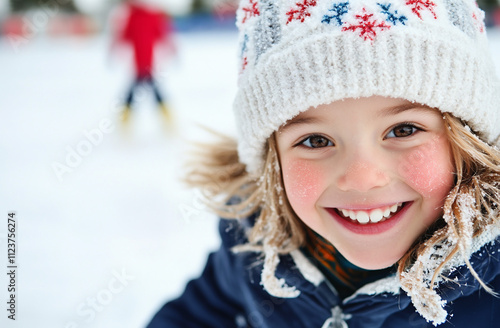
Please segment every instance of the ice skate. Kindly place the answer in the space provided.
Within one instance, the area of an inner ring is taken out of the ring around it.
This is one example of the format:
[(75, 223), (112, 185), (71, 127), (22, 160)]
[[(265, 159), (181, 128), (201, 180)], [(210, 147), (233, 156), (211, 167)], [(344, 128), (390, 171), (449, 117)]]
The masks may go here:
[(126, 105), (120, 114), (120, 120), (125, 123), (126, 123), (130, 121), (131, 107), (128, 105)]
[(166, 125), (170, 128), (172, 128), (173, 124), (173, 117), (170, 109), (168, 105), (162, 102), (162, 103), (159, 104), (159, 108), (164, 121)]

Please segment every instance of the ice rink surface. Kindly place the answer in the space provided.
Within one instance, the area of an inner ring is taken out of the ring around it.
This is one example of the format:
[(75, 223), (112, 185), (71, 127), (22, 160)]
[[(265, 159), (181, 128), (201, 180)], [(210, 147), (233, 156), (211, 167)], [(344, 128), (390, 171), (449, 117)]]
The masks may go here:
[[(203, 125), (231, 135), (236, 134), (231, 106), (237, 83), (237, 35), (233, 32), (178, 34), (178, 55), (168, 64), (163, 63), (157, 70), (157, 78), (164, 93), (168, 94), (175, 121), (174, 128), (165, 126), (150, 94), (141, 92), (129, 125), (125, 126), (117, 120), (120, 103), (132, 77), (127, 58), (109, 55), (109, 40), (105, 37), (75, 40), (38, 38), (14, 47), (9, 39), (0, 39), (0, 190), (0, 299), (0, 327), (74, 328), (79, 327), (142, 327), (165, 301), (180, 294), (186, 282), (200, 274), (208, 253), (218, 248), (217, 219), (203, 208), (198, 194), (185, 188), (179, 180), (184, 168), (183, 163), (192, 141), (203, 141), (210, 137), (198, 125)], [(16, 284), (18, 288), (16, 322), (7, 319), (7, 214), (15, 210), (17, 219)], [(490, 30), (491, 50), (500, 74), (500, 30)]]

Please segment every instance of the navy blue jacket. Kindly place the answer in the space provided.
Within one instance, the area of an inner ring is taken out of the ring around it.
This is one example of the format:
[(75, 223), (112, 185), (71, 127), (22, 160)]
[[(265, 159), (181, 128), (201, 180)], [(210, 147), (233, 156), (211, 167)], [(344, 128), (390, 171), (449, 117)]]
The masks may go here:
[[(365, 294), (360, 290), (351, 297), (341, 301), (336, 291), (325, 279), (319, 283), (315, 284), (306, 279), (290, 255), (282, 256), (276, 274), (278, 278), (284, 278), (289, 286), (294, 286), (301, 292), (297, 298), (277, 298), (269, 295), (260, 284), (260, 274), (263, 267), (257, 254), (251, 252), (234, 254), (230, 248), (245, 241), (244, 227), (236, 220), (221, 220), (219, 228), (222, 239), (222, 247), (210, 255), (201, 277), (189, 282), (183, 294), (179, 298), (165, 304), (158, 312), (147, 327), (151, 328), (180, 327), (184, 328), (197, 327), (304, 327), (311, 328), (332, 327), (369, 328), (434, 327), (417, 313), (408, 295), (399, 288), (395, 277), (383, 278), (388, 282), (393, 281), (397, 291), (388, 291), (380, 290), (375, 293)], [(450, 281), (440, 284), (439, 293), (443, 299), (447, 301), (446, 309), (448, 313), (447, 321), (438, 327), (462, 328), (460, 327), (500, 327), (500, 299), (489, 294), (481, 288), (466, 266), (462, 265), (449, 275)], [(495, 291), (500, 292), (500, 274), (499, 237), (495, 240), (486, 244), (470, 258), (472, 265), (481, 278)]]

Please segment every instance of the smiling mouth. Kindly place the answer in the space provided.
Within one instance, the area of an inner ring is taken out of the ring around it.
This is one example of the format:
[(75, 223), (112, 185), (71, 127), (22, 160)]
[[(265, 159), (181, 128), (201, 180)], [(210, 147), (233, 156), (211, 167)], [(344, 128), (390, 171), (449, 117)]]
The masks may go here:
[(351, 222), (360, 224), (364, 225), (380, 223), (389, 220), (400, 212), (402, 208), (406, 206), (407, 202), (401, 202), (393, 205), (375, 209), (369, 210), (356, 210), (336, 208), (334, 210), (340, 217), (351, 221)]

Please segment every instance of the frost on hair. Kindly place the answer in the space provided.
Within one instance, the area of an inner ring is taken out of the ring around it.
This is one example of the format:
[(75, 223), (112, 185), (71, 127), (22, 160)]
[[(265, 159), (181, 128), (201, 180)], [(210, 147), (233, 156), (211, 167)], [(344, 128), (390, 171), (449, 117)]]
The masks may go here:
[(463, 123), (449, 114), (444, 114), (445, 121), (448, 126), (448, 136), (450, 141), (456, 169), (456, 184), (446, 199), (443, 208), (443, 218), (445, 225), (433, 232), (430, 238), (411, 249), (399, 262), (400, 283), (403, 289), (408, 293), (415, 307), (424, 318), (436, 325), (446, 322), (447, 313), (444, 307), (446, 303), (439, 295), (436, 289), (445, 278), (445, 274), (453, 267), (461, 265), (466, 265), (473, 276), (488, 293), (495, 294), (481, 279), (473, 268), (469, 260), (473, 250), (471, 246), (477, 236), (491, 228), (499, 225), (500, 181), (500, 155), (497, 150), (482, 141)]
[(279, 261), (279, 254), (287, 254), (299, 248), (305, 240), (304, 225), (295, 215), (286, 198), (281, 175), (281, 170), (276, 148), (274, 136), (270, 137), (266, 146), (266, 154), (264, 168), (260, 178), (256, 180), (249, 176), (245, 169), (245, 165), (239, 161), (236, 142), (232, 138), (217, 134), (219, 141), (213, 144), (199, 144), (192, 160), (188, 163), (185, 181), (190, 186), (201, 190), (206, 205), (222, 218), (233, 219), (245, 219), (257, 213), (257, 217), (253, 226), (248, 228), (247, 235), (248, 243), (233, 247), (233, 252), (254, 252), (259, 253), (263, 256), (262, 285), (271, 295), (278, 297), (296, 297), (300, 292), (293, 287), (287, 286), (283, 280), (276, 278), (275, 274)]

